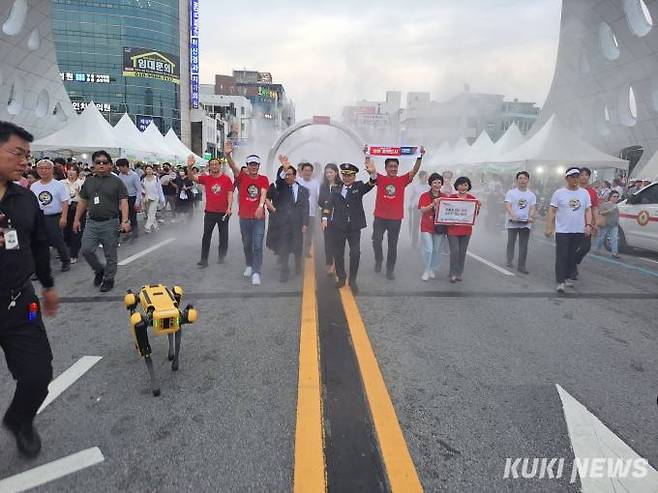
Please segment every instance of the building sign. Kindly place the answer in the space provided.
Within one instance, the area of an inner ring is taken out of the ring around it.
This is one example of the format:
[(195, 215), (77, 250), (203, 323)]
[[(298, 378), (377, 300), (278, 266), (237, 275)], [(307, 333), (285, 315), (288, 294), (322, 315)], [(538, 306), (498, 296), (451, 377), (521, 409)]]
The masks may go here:
[(97, 83), (110, 83), (110, 75), (105, 74), (83, 73), (61, 72), (59, 73), (61, 81), (72, 82)]
[(147, 116), (143, 115), (135, 115), (135, 124), (138, 129), (142, 132), (147, 128), (152, 121), (155, 121), (156, 126), (160, 127), (159, 123), (160, 117)]
[(257, 82), (259, 83), (272, 84), (272, 77), (271, 73), (267, 72), (258, 72), (257, 78)]
[(199, 68), (199, 0), (190, 0), (190, 103), (192, 109), (199, 109), (199, 95), (200, 91)]
[(313, 116), (313, 123), (316, 124), (331, 125), (331, 117), (329, 116), (321, 116), (315, 115), (317, 116)]
[(156, 79), (180, 84), (180, 76), (179, 57), (165, 52), (154, 50), (150, 50), (139, 48), (123, 47), (123, 77), (136, 77)]
[[(76, 101), (72, 101), (72, 105), (74, 109), (77, 113), (81, 113), (91, 102)], [(107, 103), (98, 103), (94, 103), (100, 112), (112, 112), (112, 105)]]
[(258, 87), (258, 96), (260, 97), (267, 98), (271, 100), (276, 101), (278, 97), (278, 95), (276, 91), (268, 88), (266, 87)]

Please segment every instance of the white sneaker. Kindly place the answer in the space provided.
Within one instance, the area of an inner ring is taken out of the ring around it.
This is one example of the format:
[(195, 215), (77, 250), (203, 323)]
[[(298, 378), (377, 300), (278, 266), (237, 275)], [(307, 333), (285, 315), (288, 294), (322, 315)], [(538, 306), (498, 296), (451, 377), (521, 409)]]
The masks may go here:
[(564, 293), (566, 290), (565, 283), (561, 283), (556, 286), (556, 291), (559, 292)]
[(261, 279), (259, 274), (257, 273), (253, 273), (252, 278), (252, 285), (257, 286), (261, 284)]
[(251, 266), (247, 266), (243, 274), (244, 277), (251, 277), (253, 272), (252, 268)]
[(567, 287), (575, 287), (575, 282), (573, 280), (567, 279), (566, 281), (565, 279), (564, 285)]
[(429, 274), (429, 278), (432, 279), (436, 279), (436, 275), (434, 271), (430, 271)]
[(429, 272), (425, 271), (421, 277), (421, 280), (424, 281), (428, 281), (430, 279), (430, 275)]
[(74, 257), (72, 257), (70, 261), (70, 264), (76, 264), (78, 261), (78, 259)]

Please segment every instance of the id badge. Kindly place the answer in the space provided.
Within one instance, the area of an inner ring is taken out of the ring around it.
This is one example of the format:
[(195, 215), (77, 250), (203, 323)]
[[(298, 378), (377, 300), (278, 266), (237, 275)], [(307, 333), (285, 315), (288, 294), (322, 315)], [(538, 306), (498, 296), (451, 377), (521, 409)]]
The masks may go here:
[(100, 200), (99, 196), (95, 196), (93, 199), (93, 203), (94, 205), (98, 205), (100, 204)]
[(5, 249), (8, 250), (18, 250), (20, 246), (18, 237), (17, 230), (12, 228), (4, 229), (4, 233)]

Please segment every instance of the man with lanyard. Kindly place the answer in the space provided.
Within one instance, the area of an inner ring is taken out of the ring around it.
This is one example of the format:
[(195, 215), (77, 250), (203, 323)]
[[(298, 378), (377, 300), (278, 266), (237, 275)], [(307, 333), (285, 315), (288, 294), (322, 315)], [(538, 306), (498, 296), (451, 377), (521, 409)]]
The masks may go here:
[(119, 158), (116, 163), (120, 172), (119, 177), (123, 182), (127, 189), (128, 195), (129, 217), (131, 226), (131, 235), (133, 238), (137, 238), (138, 232), (137, 212), (141, 209), (141, 201), (143, 189), (139, 175), (134, 171), (130, 169), (129, 161), (124, 158)]
[(340, 167), (343, 185), (332, 188), (329, 197), (322, 214), (322, 230), (326, 229), (330, 222), (334, 232), (333, 236), (334, 244), (332, 248), (335, 256), (335, 263), (337, 280), (336, 287), (339, 289), (345, 286), (346, 281), (345, 258), (345, 243), (349, 243), (350, 253), (350, 260), (349, 283), (353, 294), (358, 294), (358, 286), (356, 280), (360, 262), (360, 248), (361, 230), (366, 227), (366, 220), (363, 205), (363, 196), (374, 188), (378, 179), (375, 167), (370, 157), (366, 157), (365, 167), (370, 176), (369, 182), (355, 181), (359, 168), (350, 163), (342, 163)]
[(581, 167), (580, 170), (579, 185), (582, 189), (586, 190), (590, 197), (592, 218), (591, 222), (592, 226), (591, 234), (584, 236), (582, 243), (578, 246), (576, 254), (576, 266), (573, 272), (570, 273), (570, 280), (578, 280), (578, 267), (591, 249), (592, 236), (596, 236), (597, 232), (596, 225), (598, 214), (599, 203), (600, 201), (595, 188), (591, 186), (590, 182), (591, 174), (591, 170), (586, 167)]
[(46, 158), (37, 162), (37, 171), (41, 179), (31, 185), (30, 189), (37, 198), (44, 215), (47, 236), (49, 244), (57, 250), (61, 263), (61, 272), (70, 271), (71, 260), (69, 250), (64, 240), (63, 230), (66, 226), (70, 197), (67, 189), (63, 182), (54, 179), (54, 163)]
[[(94, 175), (87, 178), (81, 189), (79, 203), (77, 208), (73, 226), (74, 232), (79, 232), (81, 227), (80, 220), (84, 212), (88, 210), (88, 216), (82, 239), (81, 252), (94, 272), (94, 286), (100, 286), (100, 292), (107, 292), (114, 288), (114, 280), (117, 270), (118, 256), (117, 252), (119, 232), (130, 233), (130, 224), (128, 210), (128, 192), (122, 180), (117, 176), (111, 173), (112, 167), (112, 160), (109, 154), (102, 149), (91, 154), (94, 165)], [(102, 265), (98, 259), (95, 251), (102, 244), (107, 265)]]
[(57, 314), (59, 300), (51, 273), (49, 258), (49, 249), (43, 216), (36, 198), (30, 191), (15, 184), (27, 167), (32, 137), (27, 131), (10, 123), (0, 121), (0, 273), (0, 345), (4, 352), (7, 366), (17, 384), (13, 399), (3, 418), (2, 425), (14, 435), (19, 452), (28, 457), (35, 457), (41, 451), (41, 440), (33, 425), (33, 419), (48, 393), (48, 385), (52, 377), (52, 354), (40, 311), (41, 307), (29, 278), (35, 273), (42, 286), (43, 312), (49, 316)]
[(206, 198), (202, 244), (201, 258), (197, 265), (201, 268), (207, 268), (210, 245), (214, 229), (216, 224), (219, 232), (218, 263), (222, 264), (227, 253), (228, 241), (228, 223), (231, 213), (233, 198), (233, 182), (222, 170), (221, 164), (218, 158), (212, 158), (208, 163), (209, 174), (197, 175), (194, 168), (195, 157), (191, 154), (187, 160), (188, 176), (204, 187), (204, 194)]
[(372, 239), (375, 258), (375, 272), (381, 272), (383, 259), (382, 243), (385, 231), (388, 238), (388, 244), (386, 268), (386, 279), (394, 280), (394, 270), (397, 257), (397, 245), (404, 212), (404, 201), (405, 189), (413, 180), (420, 168), (425, 149), (421, 147), (419, 155), (412, 170), (404, 175), (398, 176), (399, 162), (398, 158), (387, 158), (384, 163), (386, 175), (378, 174), (376, 182), (377, 186), (377, 194), (375, 206)]
[(566, 187), (556, 190), (551, 199), (546, 224), (545, 236), (550, 237), (555, 233), (556, 256), (555, 262), (556, 284), (556, 291), (565, 293), (565, 287), (573, 287), (574, 283), (570, 276), (576, 268), (577, 250), (584, 240), (584, 237), (592, 234), (592, 223), (591, 200), (588, 192), (578, 186), (580, 171), (576, 166), (567, 169), (565, 175)]
[(265, 233), (265, 203), (269, 182), (266, 176), (258, 174), (261, 160), (259, 156), (253, 154), (246, 157), (246, 171), (242, 170), (237, 166), (232, 157), (233, 145), (227, 141), (224, 148), (224, 153), (229, 165), (234, 173), (235, 181), (239, 191), (239, 207), (240, 227), (245, 257), (246, 266), (243, 276), (251, 279), (251, 283), (256, 286), (261, 284), (261, 271), (263, 252), (263, 241)]
[(516, 174), (516, 180), (517, 186), (506, 193), (504, 203), (507, 213), (506, 229), (508, 233), (507, 250), (507, 267), (513, 267), (516, 237), (519, 236), (519, 250), (517, 268), (518, 272), (525, 274), (529, 274), (526, 267), (527, 252), (531, 226), (534, 221), (536, 206), (536, 196), (532, 191), (528, 190), (528, 184), (530, 177), (528, 171), (521, 171)]

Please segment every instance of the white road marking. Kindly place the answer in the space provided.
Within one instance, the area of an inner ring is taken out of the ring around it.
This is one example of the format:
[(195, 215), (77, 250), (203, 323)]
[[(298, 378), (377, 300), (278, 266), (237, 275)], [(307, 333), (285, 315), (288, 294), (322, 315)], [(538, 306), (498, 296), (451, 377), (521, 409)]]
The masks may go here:
[(467, 252), (467, 255), (482, 263), (499, 272), (507, 276), (515, 276), (515, 274), (481, 257), (470, 252)]
[(583, 463), (588, 458), (590, 462), (590, 474), (580, 476), (583, 493), (615, 493), (621, 491), (627, 491), (637, 493), (655, 493), (658, 489), (658, 472), (646, 461), (646, 468), (647, 474), (643, 477), (633, 477), (637, 471), (636, 466), (630, 467), (630, 473), (625, 475), (619, 474), (608, 474), (608, 466), (603, 467), (604, 477), (598, 477), (591, 468), (591, 459), (603, 459), (615, 461), (643, 460), (640, 456), (607, 427), (591, 412), (563, 389), (560, 385), (556, 385), (559, 394), (562, 401), (565, 418), (575, 458)]
[(119, 262), (118, 263), (119, 266), (123, 266), (127, 265), (132, 262), (174, 241), (175, 241), (175, 238), (169, 238), (150, 247)]
[(96, 356), (84, 356), (51, 382), (48, 387), (49, 393), (36, 414), (40, 414), (45, 408), (98, 362), (102, 359), (102, 357)]
[(652, 263), (657, 264), (658, 264), (658, 261), (656, 260), (646, 258), (642, 257), (637, 257), (641, 260)]
[(9, 493), (20, 492), (34, 488), (76, 472), (104, 461), (104, 456), (98, 447), (93, 447), (48, 463), (7, 478), (0, 480), (0, 493)]

